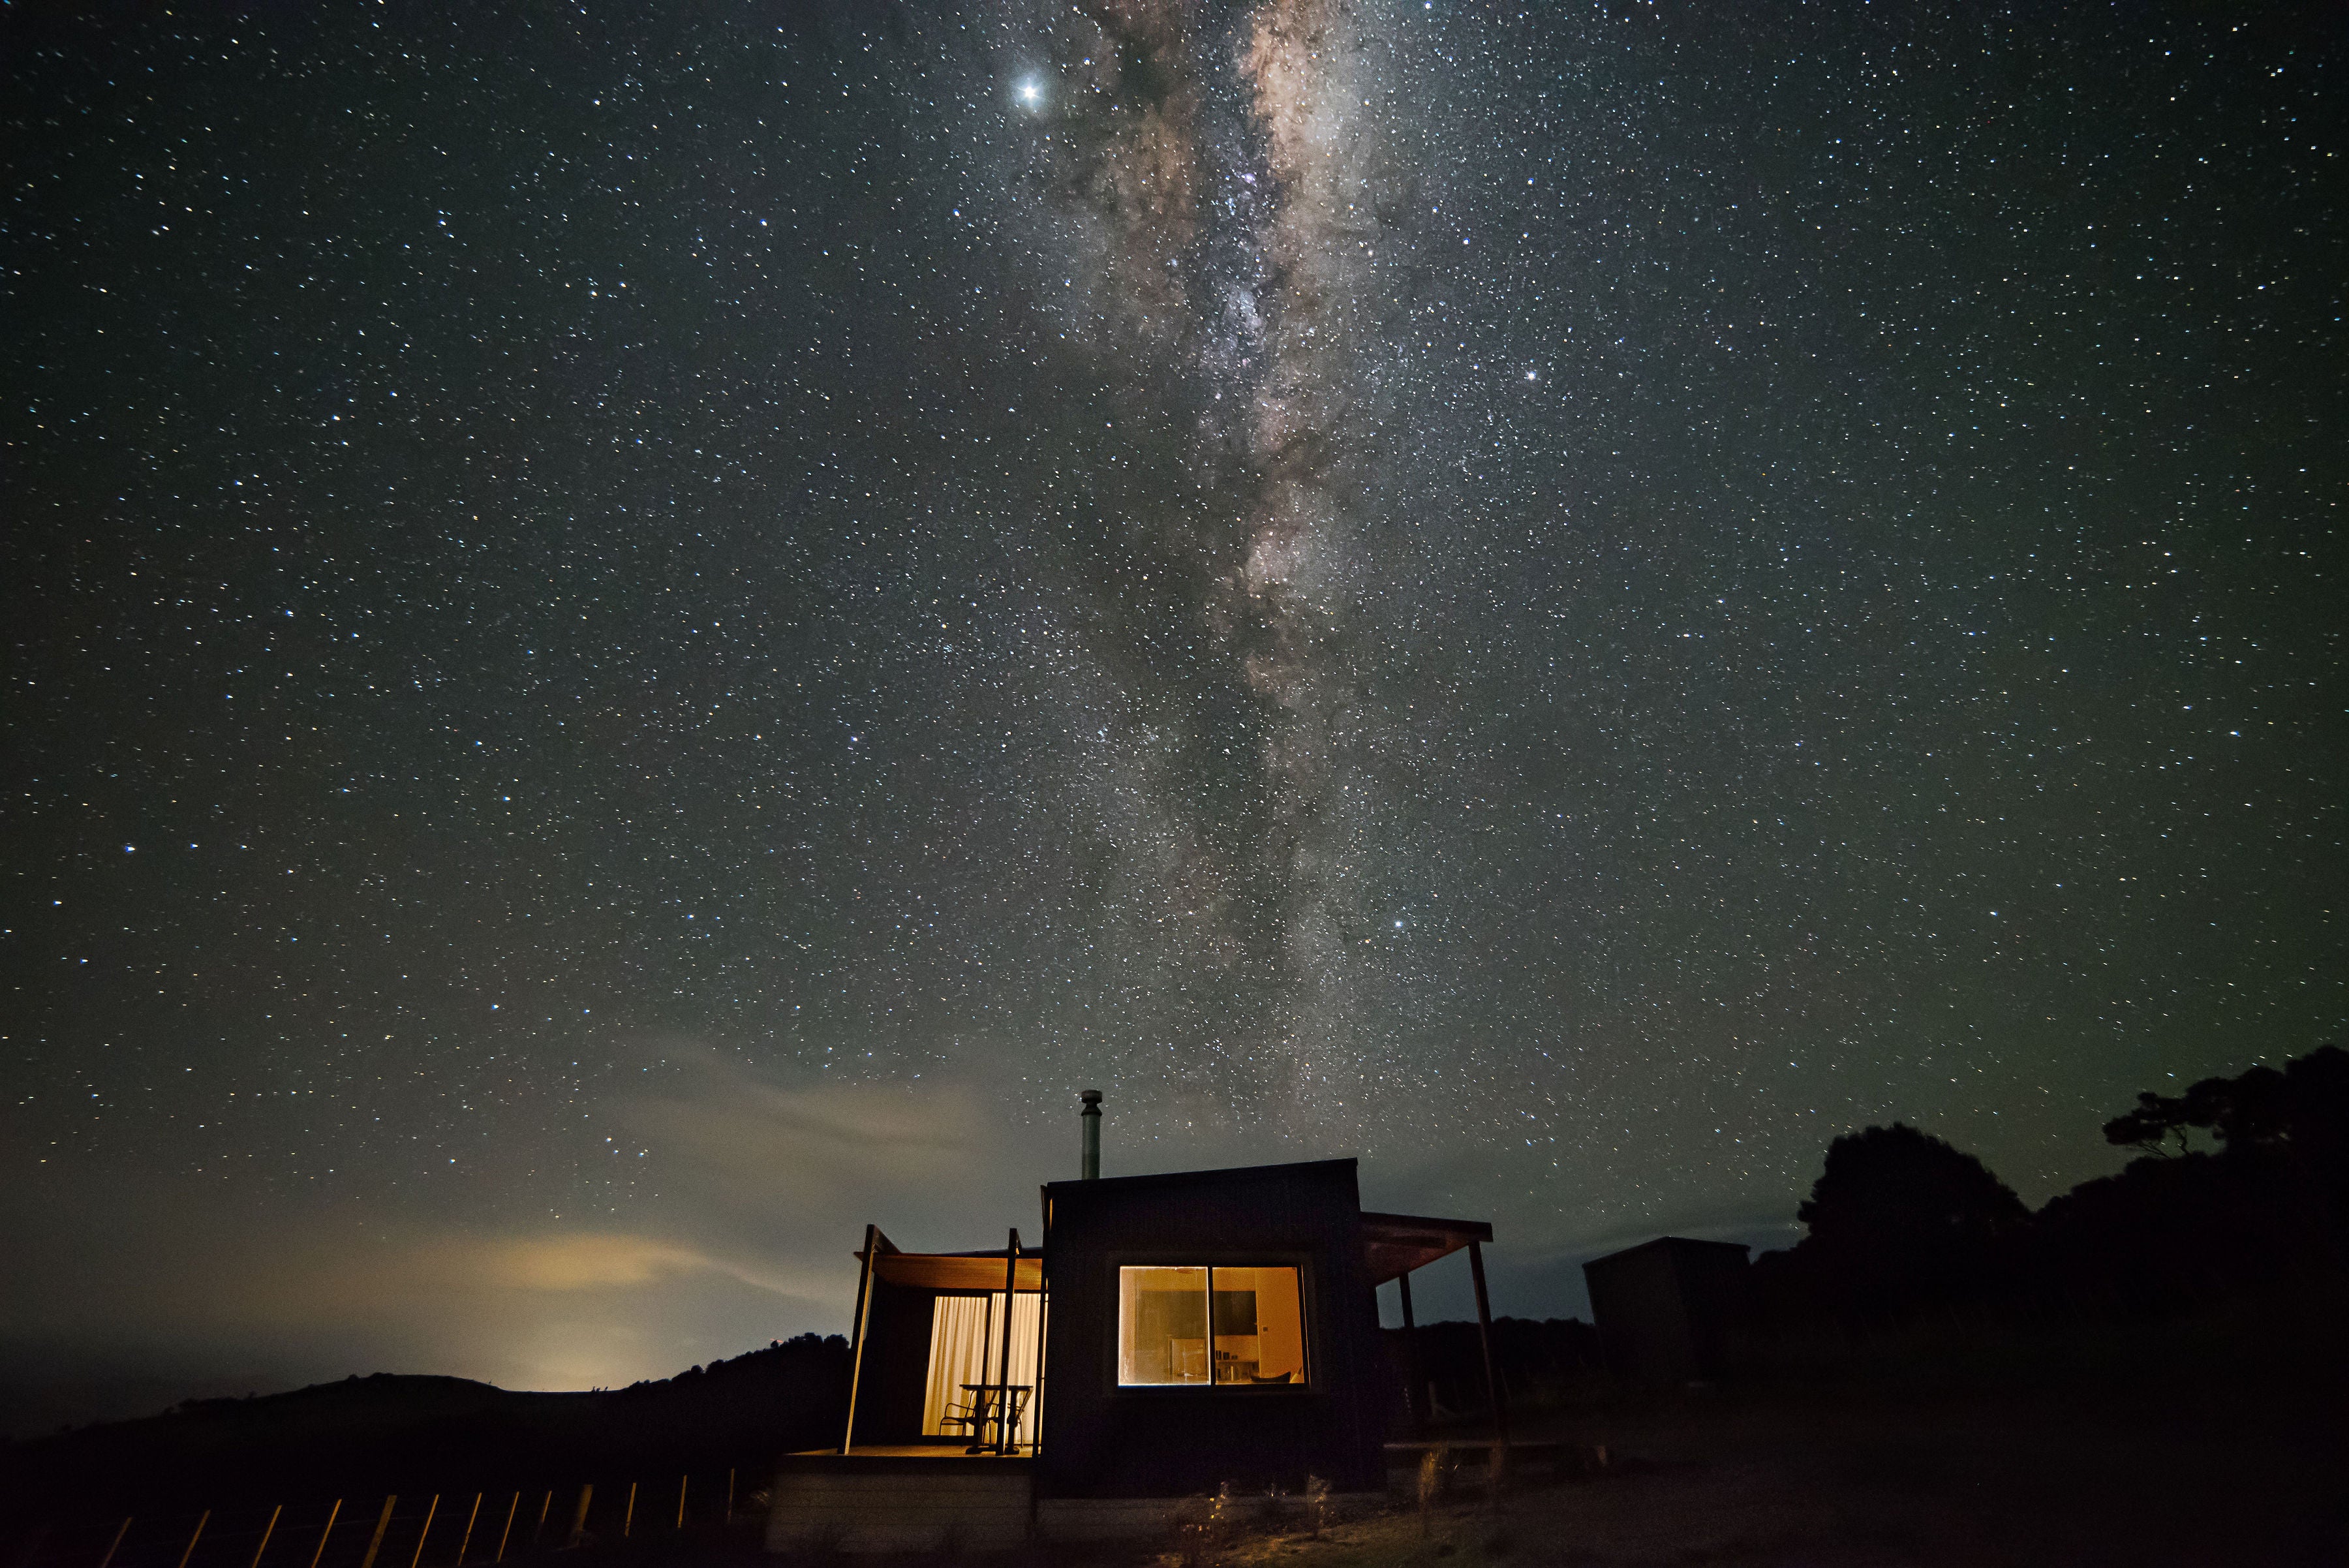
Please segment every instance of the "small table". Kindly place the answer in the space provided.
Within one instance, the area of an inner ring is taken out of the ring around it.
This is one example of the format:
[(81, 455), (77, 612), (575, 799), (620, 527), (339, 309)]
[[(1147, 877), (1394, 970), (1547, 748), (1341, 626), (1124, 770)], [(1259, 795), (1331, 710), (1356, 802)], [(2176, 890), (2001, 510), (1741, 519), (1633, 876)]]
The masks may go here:
[[(985, 1433), (990, 1421), (998, 1427), (999, 1445), (1009, 1447), (1009, 1434), (1015, 1433), (1031, 1385), (976, 1384), (965, 1383), (960, 1387), (972, 1397), (975, 1434), (980, 1440), (965, 1450), (970, 1454), (985, 1453), (993, 1446), (985, 1441)], [(1009, 1428), (1001, 1418), (1003, 1412), (996, 1408), (999, 1396), (1009, 1399)]]

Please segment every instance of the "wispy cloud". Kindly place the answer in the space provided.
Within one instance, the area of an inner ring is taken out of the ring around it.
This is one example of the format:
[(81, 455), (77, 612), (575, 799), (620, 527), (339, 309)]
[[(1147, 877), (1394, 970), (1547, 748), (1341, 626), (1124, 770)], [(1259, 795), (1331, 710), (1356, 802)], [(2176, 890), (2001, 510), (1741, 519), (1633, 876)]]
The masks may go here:
[(642, 1171), (625, 1199), (524, 1220), (504, 1205), (375, 1191), (363, 1213), (290, 1200), (215, 1207), (187, 1192), (126, 1182), (84, 1189), (67, 1208), (23, 1200), (0, 1208), (0, 1236), (54, 1262), (45, 1276), (15, 1275), (0, 1287), (0, 1334), (20, 1363), (103, 1355), (110, 1365), (269, 1366), (280, 1384), (380, 1370), (447, 1373), (532, 1388), (605, 1386), (661, 1375), (801, 1332), (844, 1330), (856, 1275), (850, 1255), (869, 1220), (910, 1246), (971, 1247), (1000, 1242), (1003, 1226), (1034, 1221), (1036, 1181), (1066, 1172), (1040, 1162), (1000, 1098), (965, 1083), (880, 1086), (762, 1071), (687, 1042), (647, 1046), (661, 1065), (651, 1086), (595, 1106), (593, 1123), (643, 1147)]

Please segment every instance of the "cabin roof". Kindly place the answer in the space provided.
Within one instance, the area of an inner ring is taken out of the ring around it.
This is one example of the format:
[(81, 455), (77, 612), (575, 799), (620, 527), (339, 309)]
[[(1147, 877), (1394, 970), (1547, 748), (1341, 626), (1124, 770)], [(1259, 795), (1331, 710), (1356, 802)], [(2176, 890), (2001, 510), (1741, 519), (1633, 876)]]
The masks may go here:
[(1226, 1184), (1251, 1179), (1350, 1172), (1359, 1165), (1356, 1159), (1350, 1158), (1282, 1163), (1247, 1167), (1187, 1170), (1121, 1177), (1063, 1180), (1045, 1184), (1046, 1194), (1145, 1190), (1150, 1189)]
[(1742, 1259), (1753, 1250), (1746, 1244), (1667, 1235), (1588, 1261), (1584, 1266), (1588, 1268), (1606, 1265), (1622, 1260), (1651, 1253), (1690, 1249), (1711, 1250), (1721, 1252), (1736, 1252)]
[[(1372, 1285), (1382, 1284), (1475, 1243), (1493, 1240), (1490, 1221), (1363, 1211), (1360, 1216), (1365, 1262)], [(879, 1237), (874, 1276), (887, 1282), (946, 1290), (1002, 1290), (1007, 1249), (919, 1254), (902, 1252), (884, 1237)], [(1065, 1193), (1099, 1194), (1222, 1185), (1251, 1179), (1310, 1173), (1351, 1176), (1357, 1161), (1343, 1159), (1165, 1173), (1050, 1183), (1044, 1188), (1048, 1199)], [(1025, 1292), (1041, 1289), (1041, 1261), (1035, 1253), (1024, 1251), (1015, 1266), (1015, 1291)]]

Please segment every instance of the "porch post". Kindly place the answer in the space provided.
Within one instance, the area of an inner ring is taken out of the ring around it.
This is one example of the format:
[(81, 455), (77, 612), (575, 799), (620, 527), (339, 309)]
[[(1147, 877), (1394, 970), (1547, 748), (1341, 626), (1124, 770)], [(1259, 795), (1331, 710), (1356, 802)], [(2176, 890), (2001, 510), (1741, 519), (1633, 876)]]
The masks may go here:
[(1040, 1271), (1038, 1343), (1030, 1404), (1038, 1429), (1038, 1436), (1030, 1446), (1031, 1457), (1040, 1456), (1042, 1401), (1045, 1374), (1046, 1334), (1048, 1329), (1049, 1291)]
[(1491, 1321), (1485, 1270), (1482, 1262), (1480, 1242), (1472, 1239), (1468, 1246), (1478, 1317), (1481, 1350), (1497, 1440), (1506, 1447), (1509, 1441), (1505, 1392), (1497, 1375), (1491, 1341)]
[(1408, 1270), (1398, 1277), (1404, 1338), (1404, 1355), (1408, 1404), (1415, 1432), (1423, 1435), (1432, 1424), (1432, 1413), (1428, 1408), (1428, 1389), (1418, 1340)]
[[(1053, 1210), (1048, 1189), (1042, 1193), (1039, 1256), (1039, 1325), (1030, 1406), (1038, 1432), (1030, 1447), (1030, 1458), (1041, 1458), (1043, 1398), (1047, 1372), (1047, 1354), (1049, 1322), (1049, 1265), (1050, 1226)], [(1034, 1492), (1031, 1486), (1030, 1517), (1031, 1532), (1035, 1522)]]
[(861, 1272), (855, 1312), (853, 1321), (852, 1376), (847, 1413), (838, 1453), (845, 1457), (851, 1449), (872, 1284), (878, 1247), (878, 1226), (868, 1223), (865, 1233), (864, 1263)]
[(1008, 1454), (1011, 1449), (1015, 1430), (1010, 1416), (1009, 1355), (1011, 1351), (1016, 1299), (1016, 1270), (1020, 1249), (1017, 1227), (1010, 1229), (1007, 1251), (1006, 1308), (1002, 1329), (997, 1408), (999, 1432), (998, 1455)]

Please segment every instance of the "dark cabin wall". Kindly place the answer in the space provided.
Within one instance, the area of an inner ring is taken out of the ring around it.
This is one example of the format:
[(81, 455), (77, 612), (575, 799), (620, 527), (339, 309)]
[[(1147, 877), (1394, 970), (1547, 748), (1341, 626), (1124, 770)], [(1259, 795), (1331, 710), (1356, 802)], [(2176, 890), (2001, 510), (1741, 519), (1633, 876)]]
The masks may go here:
[(1607, 1361), (1618, 1376), (1636, 1384), (1663, 1386), (1691, 1381), (1701, 1376), (1688, 1305), (1670, 1249), (1650, 1245), (1584, 1265), (1594, 1320), (1603, 1341)]
[(857, 1446), (920, 1443), (934, 1306), (938, 1291), (875, 1282), (866, 1327), (867, 1342), (859, 1381), (855, 1436)]
[(1609, 1366), (1619, 1376), (1638, 1384), (1662, 1386), (1720, 1376), (1730, 1370), (1742, 1343), (1748, 1268), (1744, 1248), (1670, 1236), (1584, 1265), (1596, 1323)]
[(1689, 1311), (1698, 1376), (1707, 1378), (1720, 1377), (1735, 1370), (1745, 1349), (1745, 1331), (1750, 1319), (1750, 1264), (1744, 1248), (1696, 1245), (1675, 1248), (1675, 1265)]
[[(1050, 1289), (1043, 1436), (1037, 1473), (1038, 1495), (1063, 1497), (1172, 1497), (1212, 1490), (1226, 1480), (1253, 1490), (1276, 1483), (1297, 1490), (1316, 1474), (1342, 1490), (1373, 1490), (1383, 1484), (1384, 1358), (1362, 1246), (1355, 1162), (1345, 1160), (1050, 1185), (1045, 1263)], [(1117, 1268), (1147, 1264), (1298, 1264), (1301, 1269), (1310, 1383), (1306, 1388), (1120, 1388), (1116, 1382)]]

